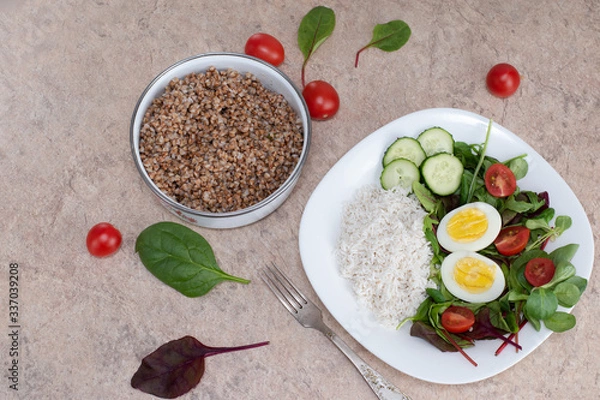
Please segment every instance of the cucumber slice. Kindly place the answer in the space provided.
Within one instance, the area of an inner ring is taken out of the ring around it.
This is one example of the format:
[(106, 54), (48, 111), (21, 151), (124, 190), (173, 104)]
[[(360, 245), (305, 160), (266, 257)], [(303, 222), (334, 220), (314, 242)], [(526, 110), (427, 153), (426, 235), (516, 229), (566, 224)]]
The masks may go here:
[(388, 190), (394, 187), (399, 186), (411, 192), (413, 181), (420, 181), (420, 173), (418, 167), (410, 160), (400, 158), (391, 162), (385, 166), (380, 176), (380, 183), (385, 190)]
[(421, 173), (426, 184), (433, 193), (442, 196), (446, 196), (455, 192), (460, 186), (464, 168), (462, 162), (458, 158), (451, 154), (443, 153), (439, 153), (426, 159), (421, 166)]
[(426, 157), (426, 155), (419, 142), (415, 139), (411, 137), (402, 137), (394, 141), (387, 149), (383, 157), (383, 165), (384, 167), (393, 161), (400, 158), (406, 159), (413, 162), (417, 167), (420, 166), (423, 161)]
[(436, 154), (443, 153), (454, 154), (454, 144), (455, 142), (452, 135), (444, 129), (439, 127), (432, 127), (422, 132), (417, 138), (418, 141), (428, 157)]

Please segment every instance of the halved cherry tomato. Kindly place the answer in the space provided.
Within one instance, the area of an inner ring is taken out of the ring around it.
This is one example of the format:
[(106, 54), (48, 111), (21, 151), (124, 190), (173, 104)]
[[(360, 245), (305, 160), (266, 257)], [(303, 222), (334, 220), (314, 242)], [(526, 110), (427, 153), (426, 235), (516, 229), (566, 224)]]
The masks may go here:
[(97, 224), (90, 229), (87, 236), (86, 241), (87, 248), (91, 255), (98, 257), (105, 257), (114, 254), (120, 247), (122, 240), (122, 236), (119, 230), (109, 223), (105, 222)]
[(245, 53), (258, 58), (271, 64), (274, 66), (278, 66), (283, 63), (285, 56), (283, 45), (274, 37), (265, 33), (256, 33), (247, 40), (245, 47)]
[(507, 197), (514, 193), (517, 187), (516, 178), (513, 172), (505, 165), (501, 163), (494, 163), (486, 171), (484, 179), (486, 188), (491, 195), (495, 197)]
[(532, 285), (536, 287), (542, 286), (551, 281), (555, 273), (555, 266), (552, 260), (545, 258), (534, 258), (526, 264), (524, 273), (526, 280)]
[(454, 306), (454, 305), (447, 308), (441, 315), (441, 324), (449, 333), (462, 333), (468, 331), (473, 325), (475, 321), (475, 314), (468, 308), (460, 306)]
[(501, 230), (494, 242), (494, 244), (499, 253), (506, 256), (512, 256), (517, 254), (524, 250), (529, 240), (530, 230), (523, 226), (510, 226)]

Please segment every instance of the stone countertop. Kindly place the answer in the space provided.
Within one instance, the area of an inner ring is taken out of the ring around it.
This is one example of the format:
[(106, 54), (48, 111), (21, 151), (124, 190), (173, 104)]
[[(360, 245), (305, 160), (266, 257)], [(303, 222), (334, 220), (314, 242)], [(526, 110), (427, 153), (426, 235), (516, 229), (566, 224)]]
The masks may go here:
[[(308, 66), (307, 80), (324, 79), (336, 86), (343, 104), (333, 120), (313, 123), (313, 143), (308, 161), (293, 194), (276, 212), (256, 224), (232, 230), (195, 229), (211, 243), (222, 269), (253, 280), (249, 286), (224, 282), (203, 298), (188, 299), (158, 281), (143, 267), (133, 248), (138, 233), (155, 222), (176, 219), (157, 203), (137, 173), (130, 154), (129, 123), (137, 99), (151, 79), (168, 66), (191, 55), (208, 52), (242, 52), (247, 38), (259, 30), (277, 36), (287, 50), (282, 70), (299, 86), (302, 57), (295, 40), (300, 19), (319, 2), (266, 0), (201, 1), (75, 0), (57, 2), (8, 0), (0, 3), (0, 180), (0, 263), (0, 334), (1, 398), (13, 399), (147, 399), (152, 397), (130, 387), (130, 380), (142, 357), (167, 341), (190, 335), (211, 346), (238, 345), (269, 340), (269, 347), (209, 358), (202, 382), (183, 399), (374, 399), (372, 393), (342, 354), (318, 332), (301, 328), (269, 293), (257, 274), (264, 264), (275, 262), (313, 299), (318, 300), (302, 268), (298, 247), (298, 228), (303, 209), (314, 188), (336, 161), (368, 134), (399, 117), (421, 109), (447, 107), (467, 110), (493, 119), (533, 146), (569, 184), (588, 214), (598, 252), (600, 217), (598, 161), (600, 122), (600, 4), (596, 1), (463, 1), (457, 2), (419, 1), (327, 2), (338, 18), (334, 33), (314, 55)], [(574, 310), (578, 326), (565, 334), (554, 334), (519, 364), (485, 381), (463, 385), (439, 385), (415, 379), (388, 366), (364, 349), (326, 311), (324, 320), (369, 363), (414, 399), (593, 399), (599, 393), (600, 309), (595, 306), (600, 284), (594, 272), (584, 296)], [(410, 25), (413, 35), (403, 49), (389, 54), (373, 48), (362, 54), (360, 68), (354, 68), (354, 53), (370, 40), (374, 24), (400, 18)], [(90, 257), (84, 239), (91, 225), (108, 220), (122, 230), (123, 242), (120, 252), (104, 260)], [(502, 61), (516, 65), (523, 79), (518, 92), (507, 100), (491, 96), (485, 88), (485, 75), (491, 66)], [(9, 279), (11, 268), (19, 271), (17, 356), (10, 356)], [(12, 360), (18, 361), (18, 391), (9, 388)]]

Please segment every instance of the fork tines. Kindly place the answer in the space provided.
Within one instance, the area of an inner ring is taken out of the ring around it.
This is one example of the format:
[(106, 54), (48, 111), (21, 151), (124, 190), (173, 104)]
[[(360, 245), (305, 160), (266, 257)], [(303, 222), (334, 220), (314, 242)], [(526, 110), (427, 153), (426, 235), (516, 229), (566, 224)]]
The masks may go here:
[(273, 262), (272, 266), (266, 266), (261, 277), (263, 280), (280, 301), (291, 313), (295, 314), (308, 303), (307, 299), (293, 283), (281, 272)]

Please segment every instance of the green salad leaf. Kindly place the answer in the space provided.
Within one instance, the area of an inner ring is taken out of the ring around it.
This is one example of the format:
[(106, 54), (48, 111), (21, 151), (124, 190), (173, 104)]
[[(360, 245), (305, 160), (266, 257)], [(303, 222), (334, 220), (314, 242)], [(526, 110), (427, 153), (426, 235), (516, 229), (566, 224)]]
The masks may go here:
[(356, 53), (355, 62), (355, 67), (358, 67), (359, 57), (362, 52), (367, 49), (373, 47), (389, 52), (397, 51), (407, 43), (411, 35), (411, 30), (407, 23), (401, 20), (393, 20), (383, 24), (378, 24), (374, 27), (371, 41), (367, 45), (363, 47)]
[(211, 246), (201, 235), (189, 228), (173, 222), (160, 222), (148, 227), (140, 233), (136, 242), (135, 249), (145, 267), (159, 280), (188, 297), (197, 297), (205, 295), (216, 285), (224, 281), (232, 281), (247, 284), (249, 280), (230, 275), (221, 270), (218, 265)]

